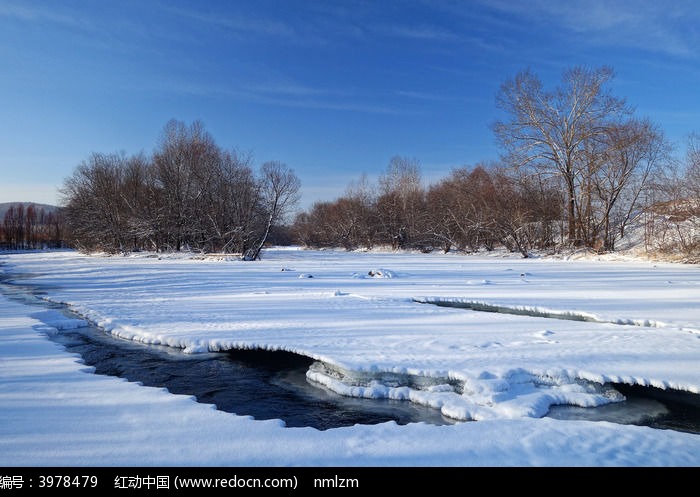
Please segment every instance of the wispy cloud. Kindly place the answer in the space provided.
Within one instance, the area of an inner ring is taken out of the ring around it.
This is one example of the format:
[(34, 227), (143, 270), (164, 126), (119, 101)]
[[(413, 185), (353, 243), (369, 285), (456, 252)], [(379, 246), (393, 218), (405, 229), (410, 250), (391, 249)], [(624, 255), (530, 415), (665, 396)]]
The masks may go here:
[(229, 12), (219, 14), (209, 13), (176, 7), (164, 6), (171, 13), (187, 19), (193, 20), (209, 26), (227, 30), (241, 36), (250, 35), (285, 38), (293, 38), (297, 37), (297, 32), (293, 26), (286, 22), (274, 19), (235, 15)]
[[(154, 15), (148, 4), (144, 2), (145, 8), (140, 5), (133, 11), (119, 8), (116, 4), (102, 7), (95, 2), (96, 8), (86, 8), (81, 10), (70, 6), (65, 2), (49, 2), (44, 6), (40, 6), (1, 0), (0, 5), (0, 21), (5, 20), (19, 25), (23, 23), (34, 24), (41, 27), (41, 32), (49, 38), (57, 40), (69, 39), (74, 48), (73, 53), (78, 54), (84, 49), (143, 56), (144, 52), (155, 53), (162, 53), (162, 47), (167, 47), (169, 43), (185, 40), (191, 43), (194, 39), (186, 32), (166, 29), (157, 23), (148, 23), (149, 16)], [(66, 32), (70, 38), (64, 37)]]
[(428, 41), (447, 42), (458, 41), (462, 38), (458, 34), (444, 28), (440, 27), (425, 25), (403, 25), (399, 24), (391, 25), (384, 24), (375, 26), (375, 32), (382, 35), (386, 36), (417, 40), (422, 41)]
[(415, 91), (405, 90), (398, 90), (394, 92), (395, 96), (406, 98), (418, 100), (440, 101), (448, 99), (443, 95), (432, 93), (419, 92)]
[(305, 109), (351, 112), (392, 115), (403, 115), (412, 114), (408, 110), (394, 107), (384, 104), (380, 104), (354, 97), (339, 98), (338, 96), (327, 96), (331, 93), (323, 90), (308, 91), (308, 93), (291, 93), (287, 90), (279, 91), (272, 91), (270, 87), (262, 90), (225, 90), (224, 92), (227, 96), (264, 104), (296, 108)]
[(694, 58), (698, 56), (697, 46), (700, 41), (700, 34), (696, 27), (700, 21), (700, 13), (697, 2), (693, 0), (679, 0), (672, 2), (661, 2), (654, 0), (571, 0), (567, 1), (545, 0), (536, 0), (528, 2), (514, 2), (506, 0), (481, 0), (485, 7), (521, 19), (525, 22), (558, 26), (570, 33), (580, 35), (579, 40), (595, 46), (610, 45), (639, 49), (655, 53)]
[[(124, 87), (123, 90), (151, 93), (165, 93), (202, 98), (225, 98), (259, 104), (292, 108), (390, 115), (403, 115), (416, 114), (410, 110), (384, 103), (383, 99), (360, 95), (351, 91), (332, 89), (316, 88), (299, 84), (285, 83), (275, 84), (267, 83), (238, 85), (225, 85), (214, 83), (201, 83), (189, 81), (169, 80), (148, 82), (141, 81), (135, 86)], [(375, 103), (381, 99), (383, 103)]]
[(331, 95), (336, 96), (348, 96), (352, 93), (339, 90), (331, 90), (319, 88), (293, 83), (280, 83), (276, 84), (267, 83), (263, 84), (248, 85), (245, 89), (253, 93), (260, 94), (296, 97), (322, 97)]
[(58, 11), (54, 8), (39, 7), (20, 3), (5, 2), (0, 4), (0, 19), (2, 17), (25, 22), (34, 23), (49, 23), (71, 27), (83, 25), (86, 21), (74, 13), (70, 14)]

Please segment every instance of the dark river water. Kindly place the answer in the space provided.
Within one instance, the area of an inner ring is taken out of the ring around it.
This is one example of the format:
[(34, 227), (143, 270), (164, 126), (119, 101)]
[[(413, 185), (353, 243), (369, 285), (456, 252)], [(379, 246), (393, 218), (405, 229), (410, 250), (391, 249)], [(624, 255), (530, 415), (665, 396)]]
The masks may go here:
[[(79, 354), (86, 365), (94, 366), (96, 374), (116, 376), (148, 386), (163, 387), (176, 394), (193, 395), (199, 402), (213, 404), (220, 410), (259, 419), (281, 419), (289, 427), (313, 427), (321, 430), (358, 424), (374, 424), (391, 421), (403, 424), (422, 422), (433, 424), (451, 424), (456, 422), (441, 415), (437, 410), (405, 401), (382, 399), (364, 399), (344, 397), (307, 380), (306, 373), (313, 360), (301, 355), (279, 351), (245, 350), (200, 354), (188, 354), (170, 347), (149, 345), (117, 338), (95, 327), (88, 327), (61, 332), (49, 338), (64, 346), (67, 351)], [(628, 399), (623, 402), (592, 408), (553, 406), (547, 416), (559, 419), (579, 419), (641, 425), (700, 434), (700, 395), (675, 392), (640, 386), (614, 385)], [(4, 295), (24, 303), (54, 308), (73, 318), (64, 307), (48, 303), (38, 298), (31, 288), (4, 283), (0, 287)]]
[(400, 424), (423, 422), (435, 424), (447, 424), (455, 422), (442, 416), (437, 410), (397, 400), (348, 398), (308, 382), (305, 375), (313, 360), (301, 355), (280, 351), (245, 350), (200, 354), (187, 354), (169, 347), (145, 345), (112, 337), (94, 330), (82, 329), (79, 332), (59, 333), (53, 339), (65, 346), (68, 351), (80, 354), (86, 364), (94, 366), (96, 374), (117, 376), (149, 386), (166, 387), (171, 393), (194, 395), (199, 402), (215, 404), (219, 410), (253, 417), (257, 419), (282, 419), (288, 427), (309, 426), (324, 429), (361, 424), (375, 424), (393, 420)]

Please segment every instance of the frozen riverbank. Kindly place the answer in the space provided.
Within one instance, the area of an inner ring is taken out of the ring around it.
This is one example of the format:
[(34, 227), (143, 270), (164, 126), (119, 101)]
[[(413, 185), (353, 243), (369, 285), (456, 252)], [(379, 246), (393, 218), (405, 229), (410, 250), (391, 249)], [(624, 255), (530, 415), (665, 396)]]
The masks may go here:
[[(363, 454), (364, 464), (479, 465), (697, 465), (698, 436), (602, 423), (539, 419), (552, 403), (568, 402), (594, 405), (600, 393), (582, 390), (580, 380), (621, 380), (694, 390), (700, 382), (695, 364), (698, 357), (697, 313), (689, 302), (697, 297), (699, 277), (693, 267), (553, 262), (473, 258), (280, 251), (255, 264), (142, 258), (92, 258), (70, 253), (21, 255), (3, 258), (11, 271), (42, 274), (31, 281), (46, 288), (46, 298), (67, 303), (90, 320), (125, 338), (180, 347), (190, 352), (254, 346), (299, 352), (348, 370), (454, 378), (471, 387), (469, 392), (412, 389), (396, 390), (395, 394), (425, 396), (427, 404), (442, 402), (441, 409), (481, 421), (453, 426), (379, 424), (374, 427), (343, 428), (303, 437), (300, 447), (312, 439), (321, 453), (333, 445), (339, 452), (327, 459), (327, 464), (350, 464), (350, 453)], [(515, 297), (549, 307), (664, 321), (665, 328), (527, 318), (432, 307), (412, 302), (419, 295), (476, 297), (506, 304)], [(550, 437), (569, 438), (587, 433), (576, 451)], [(374, 268), (391, 268), (393, 278), (374, 278), (367, 273)], [(379, 444), (345, 445), (359, 433)], [(270, 464), (292, 464), (282, 454), (268, 453)], [(271, 422), (248, 421), (263, 437)], [(32, 461), (15, 435), (11, 451), (24, 453), (24, 461)], [(231, 460), (231, 455), (216, 457), (203, 447), (212, 465)], [(372, 385), (372, 395), (386, 395), (390, 385)], [(449, 437), (432, 437), (431, 430), (454, 430)], [(497, 448), (476, 441), (485, 436), (498, 441)], [(659, 459), (663, 444), (679, 445)], [(321, 464), (324, 460), (312, 455), (301, 464)], [(600, 445), (609, 447), (604, 459), (598, 454)], [(424, 446), (405, 443), (407, 439), (423, 441)], [(298, 433), (307, 429), (285, 429), (284, 433)], [(672, 284), (684, 291), (666, 291)], [(241, 447), (251, 449), (249, 436)]]

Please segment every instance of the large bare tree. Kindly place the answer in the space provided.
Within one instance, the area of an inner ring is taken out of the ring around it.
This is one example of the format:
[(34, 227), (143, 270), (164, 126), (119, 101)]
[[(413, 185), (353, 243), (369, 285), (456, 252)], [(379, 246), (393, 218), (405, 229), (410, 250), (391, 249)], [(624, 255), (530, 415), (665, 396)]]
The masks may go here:
[(205, 228), (208, 224), (207, 212), (208, 204), (221, 157), (221, 151), (201, 122), (196, 121), (189, 125), (176, 120), (170, 120), (163, 130), (158, 149), (153, 158), (156, 175), (162, 189), (163, 197), (160, 207), (161, 224), (165, 226), (173, 249), (179, 251), (185, 246), (201, 245), (206, 239)]
[(571, 244), (581, 243), (581, 226), (577, 221), (577, 191), (581, 186), (581, 179), (586, 177), (585, 167), (589, 164), (587, 154), (591, 143), (604, 140), (611, 125), (622, 120), (631, 113), (624, 100), (613, 96), (606, 86), (615, 75), (610, 67), (594, 69), (575, 67), (563, 72), (561, 85), (550, 91), (545, 89), (540, 79), (528, 70), (519, 73), (502, 85), (497, 96), (497, 105), (507, 116), (505, 120), (498, 121), (492, 126), (496, 136), (504, 148), (506, 162), (522, 168), (529, 167), (541, 174), (556, 175), (561, 179), (566, 193), (567, 238)]

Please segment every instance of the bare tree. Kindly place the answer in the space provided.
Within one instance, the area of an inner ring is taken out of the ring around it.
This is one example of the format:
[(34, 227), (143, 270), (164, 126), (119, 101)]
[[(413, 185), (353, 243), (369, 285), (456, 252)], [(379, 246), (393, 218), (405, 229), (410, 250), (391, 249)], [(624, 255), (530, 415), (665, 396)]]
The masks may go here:
[(300, 181), (292, 169), (289, 169), (287, 165), (278, 161), (271, 161), (263, 164), (261, 168), (260, 186), (259, 187), (261, 207), (263, 216), (260, 235), (256, 243), (244, 255), (244, 260), (257, 260), (267, 240), (273, 226), (284, 219), (290, 209), (298, 203), (299, 197)]
[(158, 149), (153, 158), (156, 175), (162, 189), (163, 195), (159, 213), (160, 223), (164, 227), (173, 248), (179, 252), (185, 245), (201, 247), (206, 244), (206, 234), (208, 202), (221, 152), (211, 136), (205, 131), (202, 122), (196, 121), (189, 126), (172, 119), (165, 125)]
[(237, 151), (232, 151), (222, 154), (211, 201), (211, 210), (208, 215), (211, 228), (211, 236), (220, 250), (226, 253), (245, 253), (257, 240), (255, 236), (256, 229), (255, 222), (259, 206), (259, 189), (257, 181), (250, 166), (251, 160), (249, 156), (242, 154)]
[(354, 248), (359, 246), (370, 249), (376, 244), (378, 227), (376, 211), (377, 194), (375, 188), (370, 184), (366, 174), (362, 174), (358, 181), (352, 182), (348, 185), (345, 193), (345, 197), (348, 201), (345, 207), (340, 211), (347, 211), (347, 215), (352, 218), (352, 224), (353, 228), (350, 232), (350, 245)]
[(4, 216), (3, 225), (6, 241), (12, 249), (16, 249), (25, 248), (25, 212), (24, 205), (20, 203), (16, 205), (10, 206)]
[[(89, 250), (127, 251), (144, 248), (159, 250), (180, 250), (184, 248), (206, 252), (217, 250), (242, 253), (245, 258), (256, 259), (274, 227), (279, 237), (285, 233), (280, 226), (289, 210), (298, 201), (299, 179), (281, 162), (268, 162), (261, 167), (260, 178), (254, 175), (250, 166), (251, 158), (236, 151), (222, 151), (198, 120), (189, 125), (172, 119), (166, 124), (152, 159), (140, 154), (131, 157), (115, 154), (94, 154), (77, 167), (73, 175), (64, 181), (65, 214), (72, 238), (78, 248)], [(35, 228), (23, 221), (22, 229)]]
[(684, 167), (674, 190), (675, 195), (661, 206), (656, 205), (655, 220), (663, 215), (664, 224), (663, 228), (665, 233), (670, 231), (668, 239), (661, 243), (657, 241), (657, 245), (662, 247), (666, 250), (680, 251), (687, 261), (697, 262), (700, 258), (700, 134), (693, 132), (688, 136)]
[(0, 223), (0, 244), (7, 248), (18, 249), (57, 248), (64, 244), (63, 221), (60, 208), (52, 208), (46, 209), (42, 206), (31, 203), (24, 203), (20, 202), (8, 207)]
[(328, 231), (324, 229), (324, 221), (328, 218), (325, 214), (330, 207), (331, 203), (327, 202), (318, 201), (311, 206), (310, 210), (298, 213), (295, 217), (292, 228), (296, 241), (308, 248), (315, 248), (331, 246), (331, 239), (328, 235)]
[(420, 234), (421, 214), (426, 210), (422, 208), (425, 201), (421, 180), (420, 168), (417, 160), (396, 156), (390, 160), (385, 173), (379, 179), (379, 196), (377, 200), (377, 215), (385, 236), (388, 241), (394, 249), (406, 247), (412, 243), (416, 242), (415, 238)]
[(93, 153), (90, 158), (79, 165), (72, 176), (65, 181), (62, 191), (66, 199), (65, 209), (67, 224), (74, 242), (81, 246), (113, 252), (124, 250), (128, 243), (128, 217), (124, 204), (122, 194), (124, 163), (126, 159), (123, 154), (107, 154)]
[(452, 205), (455, 199), (455, 189), (452, 182), (446, 179), (430, 186), (426, 193), (426, 198), (427, 214), (430, 227), (428, 231), (434, 241), (435, 246), (440, 247), (446, 253), (455, 248), (459, 250), (463, 249), (459, 236), (460, 230), (459, 220), (455, 218), (454, 211)]
[(558, 176), (563, 182), (567, 199), (566, 215), (568, 226), (567, 236), (570, 243), (580, 243), (581, 226), (577, 221), (577, 200), (581, 177), (586, 178), (586, 145), (593, 141), (603, 140), (611, 124), (618, 121), (631, 112), (622, 99), (612, 96), (605, 86), (613, 77), (612, 68), (604, 67), (593, 70), (582, 67), (575, 67), (563, 72), (562, 85), (551, 91), (546, 91), (538, 77), (529, 71), (523, 71), (502, 85), (497, 96), (497, 106), (506, 112), (508, 120), (496, 122), (493, 127), (496, 136), (506, 151), (506, 161), (519, 167), (529, 167), (547, 174)]
[(642, 194), (653, 182), (662, 168), (669, 164), (670, 147), (664, 138), (662, 133), (647, 120), (631, 120), (609, 128), (601, 161), (593, 172), (591, 180), (599, 212), (594, 219), (594, 233), (602, 237), (604, 250), (614, 250), (616, 240), (624, 236), (625, 230), (636, 211), (641, 207)]
[(688, 195), (700, 200), (700, 133), (694, 132), (688, 136), (686, 159), (686, 183), (688, 190)]
[(432, 233), (437, 239), (442, 241), (443, 250), (448, 250), (452, 244), (459, 250), (475, 251), (481, 248), (493, 249), (497, 240), (493, 232), (495, 215), (493, 202), (500, 193), (496, 191), (492, 178), (485, 165), (480, 164), (472, 168), (464, 167), (453, 170), (450, 176), (430, 189), (428, 195), (432, 220)]

